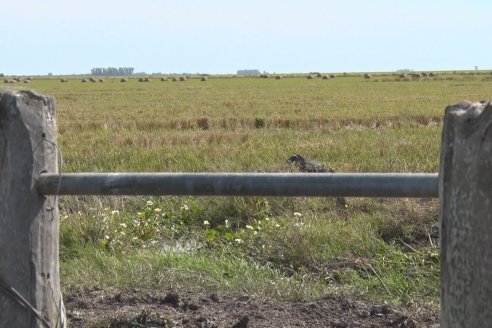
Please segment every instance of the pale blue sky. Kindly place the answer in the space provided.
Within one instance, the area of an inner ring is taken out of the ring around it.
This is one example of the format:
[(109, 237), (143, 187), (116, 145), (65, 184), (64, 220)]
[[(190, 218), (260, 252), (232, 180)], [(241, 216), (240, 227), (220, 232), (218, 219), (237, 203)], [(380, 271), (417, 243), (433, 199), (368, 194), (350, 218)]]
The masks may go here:
[(280, 73), (318, 71), (329, 72), (392, 71), (403, 68), (419, 70), (448, 70), (473, 69), (475, 65), (482, 69), (492, 69), (492, 0), (323, 0), (210, 0), (206, 1), (192, 0), (19, 0), (2, 3), (0, 57), (0, 72), (8, 75), (77, 74), (89, 73), (92, 67), (133, 66), (136, 71), (172, 73), (234, 73), (239, 69), (257, 69)]

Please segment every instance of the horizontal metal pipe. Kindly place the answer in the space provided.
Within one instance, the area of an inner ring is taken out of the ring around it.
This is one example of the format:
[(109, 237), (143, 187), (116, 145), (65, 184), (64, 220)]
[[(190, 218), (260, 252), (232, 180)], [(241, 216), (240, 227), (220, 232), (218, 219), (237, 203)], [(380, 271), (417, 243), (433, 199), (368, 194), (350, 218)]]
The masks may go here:
[(52, 174), (45, 173), (38, 176), (37, 187), (40, 193), (47, 195), (57, 194), (62, 195), (189, 195), (252, 196), (331, 196), (376, 197), (438, 197), (438, 175), (426, 173), (251, 173), (74, 173)]

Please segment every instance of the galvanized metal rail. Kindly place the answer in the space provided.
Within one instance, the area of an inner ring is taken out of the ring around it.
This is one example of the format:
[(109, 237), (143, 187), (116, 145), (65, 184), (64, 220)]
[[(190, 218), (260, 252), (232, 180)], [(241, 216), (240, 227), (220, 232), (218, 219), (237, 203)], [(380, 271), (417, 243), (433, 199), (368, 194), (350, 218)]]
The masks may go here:
[(40, 193), (47, 195), (199, 195), (210, 196), (214, 195), (225, 196), (310, 196), (385, 197), (438, 197), (438, 174), (428, 173), (279, 173), (73, 173), (53, 174), (45, 173), (38, 176), (37, 187)]

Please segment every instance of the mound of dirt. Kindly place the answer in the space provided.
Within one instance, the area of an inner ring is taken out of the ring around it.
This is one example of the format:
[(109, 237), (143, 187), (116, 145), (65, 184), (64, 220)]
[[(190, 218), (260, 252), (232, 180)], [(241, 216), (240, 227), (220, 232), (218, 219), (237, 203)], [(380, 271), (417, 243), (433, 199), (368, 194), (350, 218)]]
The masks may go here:
[(428, 309), (416, 311), (400, 306), (377, 305), (340, 297), (328, 297), (310, 302), (301, 301), (279, 302), (264, 299), (254, 296), (225, 294), (225, 295), (199, 293), (169, 292), (148, 292), (132, 291), (112, 293), (97, 290), (90, 292), (80, 292), (64, 295), (70, 327), (106, 327), (115, 328), (138, 327), (142, 328), (159, 327), (188, 327), (211, 328), (231, 327), (236, 328), (259, 327), (333, 327), (337, 328), (354, 327), (397, 327), (402, 328), (439, 327), (439, 318), (435, 310)]

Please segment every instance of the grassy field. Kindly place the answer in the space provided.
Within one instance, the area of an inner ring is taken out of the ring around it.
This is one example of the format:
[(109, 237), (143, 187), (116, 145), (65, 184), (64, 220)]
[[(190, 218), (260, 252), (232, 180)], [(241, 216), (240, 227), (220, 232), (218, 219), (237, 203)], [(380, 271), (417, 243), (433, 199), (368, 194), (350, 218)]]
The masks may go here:
[[(438, 172), (442, 116), (446, 106), (466, 99), (474, 101), (491, 98), (492, 75), (449, 72), (418, 80), (400, 80), (391, 74), (377, 75), (370, 80), (354, 75), (327, 80), (286, 77), (280, 80), (249, 78), (211, 78), (206, 83), (194, 78), (184, 82), (158, 81), (139, 83), (135, 78), (124, 84), (117, 79), (106, 79), (104, 83), (81, 83), (79, 78), (62, 84), (56, 79), (35, 79), (28, 88), (54, 96), (57, 103), (59, 142), (64, 161), (62, 172), (99, 171), (158, 171), (191, 172), (214, 171), (279, 172), (294, 171), (285, 162), (290, 155), (301, 154), (342, 172)], [(242, 292), (278, 299), (314, 299), (330, 293), (346, 293), (360, 297), (399, 303), (418, 302), (438, 303), (439, 293), (438, 207), (436, 199), (349, 199), (347, 210), (338, 209), (333, 199), (313, 198), (207, 197), (62, 197), (61, 201), (61, 268), (63, 289), (170, 288), (227, 292)]]

